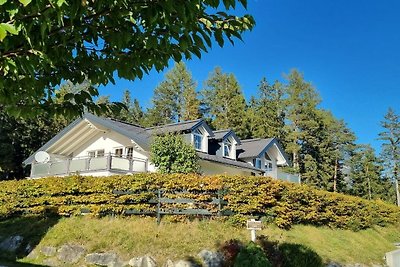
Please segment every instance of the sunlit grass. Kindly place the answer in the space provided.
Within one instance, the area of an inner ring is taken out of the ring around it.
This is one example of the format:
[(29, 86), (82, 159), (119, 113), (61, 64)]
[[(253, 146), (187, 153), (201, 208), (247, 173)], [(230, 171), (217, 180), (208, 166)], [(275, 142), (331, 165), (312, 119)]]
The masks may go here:
[[(116, 252), (126, 260), (132, 257), (151, 255), (156, 258), (158, 262), (162, 264), (168, 259), (176, 260), (191, 256), (196, 256), (203, 248), (215, 250), (219, 244), (231, 239), (237, 239), (247, 243), (250, 238), (249, 231), (244, 228), (237, 228), (225, 222), (211, 220), (173, 223), (165, 220), (158, 227), (155, 218), (134, 217), (128, 218), (114, 218), (110, 217), (98, 219), (87, 217), (74, 217), (70, 218), (62, 218), (45, 232), (37, 246), (60, 246), (67, 243), (83, 244), (89, 252), (99, 252), (112, 251)], [(400, 241), (400, 230), (398, 226), (382, 227), (377, 227), (357, 232), (346, 230), (331, 229), (326, 227), (296, 226), (289, 230), (283, 230), (271, 225), (256, 234), (265, 235), (271, 240), (277, 240), (281, 242), (301, 244), (306, 246), (317, 253), (325, 262), (334, 261), (344, 263), (382, 263), (384, 254), (396, 248), (392, 244)], [(6, 231), (0, 223), (0, 235), (4, 236)], [(17, 226), (14, 224), (12, 232), (17, 232)]]

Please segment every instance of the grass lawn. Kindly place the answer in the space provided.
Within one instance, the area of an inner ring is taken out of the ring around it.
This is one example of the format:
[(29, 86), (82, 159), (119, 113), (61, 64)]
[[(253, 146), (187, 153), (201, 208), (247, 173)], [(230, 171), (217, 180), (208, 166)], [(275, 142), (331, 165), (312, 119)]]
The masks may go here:
[[(245, 243), (249, 241), (250, 235), (249, 231), (243, 228), (237, 228), (225, 222), (213, 221), (198, 221), (175, 223), (163, 221), (158, 227), (154, 218), (135, 217), (127, 218), (104, 218), (98, 219), (87, 217), (74, 217), (67, 218), (40, 220), (36, 218), (24, 219), (17, 219), (0, 222), (0, 236), (4, 237), (16, 234), (22, 235), (37, 247), (48, 246), (60, 246), (67, 243), (83, 244), (89, 252), (98, 252), (113, 251), (118, 253), (126, 259), (133, 257), (149, 254), (156, 258), (158, 262), (162, 264), (168, 259), (176, 260), (195, 255), (203, 248), (215, 250), (223, 242), (232, 239), (237, 239)], [(324, 262), (334, 261), (344, 263), (384, 263), (382, 258), (386, 252), (396, 249), (392, 243), (400, 241), (400, 230), (399, 226), (380, 227), (354, 232), (347, 230), (330, 229), (325, 227), (296, 226), (289, 230), (283, 230), (271, 225), (256, 234), (267, 236), (269, 240), (292, 244), (300, 244), (318, 254)], [(18, 257), (24, 262), (30, 262), (22, 254)]]

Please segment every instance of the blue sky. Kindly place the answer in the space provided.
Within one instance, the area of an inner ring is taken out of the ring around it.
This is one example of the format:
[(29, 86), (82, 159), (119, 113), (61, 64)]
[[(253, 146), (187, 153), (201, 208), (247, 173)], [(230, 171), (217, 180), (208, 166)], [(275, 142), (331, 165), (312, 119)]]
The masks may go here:
[[(331, 110), (336, 117), (344, 119), (358, 137), (358, 143), (369, 143), (379, 150), (380, 142), (376, 139), (381, 129), (379, 124), (390, 105), (400, 114), (400, 1), (396, 0), (350, 0), (303, 0), (248, 0), (248, 12), (254, 16), (257, 24), (253, 31), (247, 33), (243, 36), (244, 42), (237, 41), (233, 47), (229, 42), (222, 49), (215, 44), (211, 50), (201, 58), (188, 61), (187, 65), (201, 90), (203, 82), (215, 66), (221, 66), (224, 72), (233, 72), (241, 85), (246, 98), (256, 94), (259, 81), (265, 76), (269, 81), (282, 80), (284, 74), (295, 68), (304, 73), (305, 79), (313, 84), (322, 97), (322, 107)], [(110, 95), (112, 100), (120, 100), (124, 90), (129, 89), (133, 97), (138, 99), (143, 107), (149, 107), (154, 88), (163, 80), (165, 72), (159, 73), (152, 71), (148, 76), (136, 81), (117, 80), (115, 85), (110, 84), (100, 89), (101, 94)]]

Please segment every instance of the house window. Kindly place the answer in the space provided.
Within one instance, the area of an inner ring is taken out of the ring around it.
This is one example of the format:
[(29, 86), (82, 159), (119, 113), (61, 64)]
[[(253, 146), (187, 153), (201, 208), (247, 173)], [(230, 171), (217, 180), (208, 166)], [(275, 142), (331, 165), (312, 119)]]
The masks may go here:
[(95, 151), (97, 152), (97, 155), (95, 156), (100, 157), (104, 157), (105, 153), (104, 149), (100, 150)]
[(256, 158), (253, 160), (253, 164), (255, 168), (261, 169), (261, 159), (260, 158)]
[(232, 145), (231, 144), (229, 141), (225, 141), (223, 147), (223, 153), (224, 157), (230, 157)]
[(133, 147), (127, 147), (126, 150), (126, 154), (128, 159), (132, 159), (133, 155)]
[(104, 157), (104, 149), (102, 149), (100, 150), (88, 151), (88, 156), (92, 158), (97, 157)]
[(273, 167), (272, 162), (270, 161), (266, 161), (265, 164), (265, 170), (268, 171), (272, 171)]
[(118, 157), (122, 157), (123, 152), (123, 148), (118, 148), (116, 149), (115, 150), (115, 156)]
[(198, 133), (194, 133), (194, 146), (196, 150), (202, 150), (202, 135)]

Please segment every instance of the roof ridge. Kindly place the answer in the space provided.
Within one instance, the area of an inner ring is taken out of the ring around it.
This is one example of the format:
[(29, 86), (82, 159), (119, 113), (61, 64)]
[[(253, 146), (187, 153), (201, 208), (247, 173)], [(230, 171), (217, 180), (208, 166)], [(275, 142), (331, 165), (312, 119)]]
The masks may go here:
[(228, 129), (216, 130), (212, 131), (215, 133), (216, 132), (224, 132), (224, 131), (228, 132), (232, 130), (233, 129), (228, 128)]
[(253, 138), (251, 139), (247, 139), (241, 140), (242, 144), (244, 142), (248, 142), (262, 140), (266, 140), (263, 138)]
[(166, 127), (176, 125), (190, 123), (198, 121), (202, 121), (203, 119), (201, 118), (199, 119), (191, 120), (178, 122), (165, 124), (163, 125), (154, 126), (145, 128), (147, 130), (155, 129), (158, 128)]
[(127, 122), (119, 119), (107, 117), (108, 118), (104, 118), (107, 119), (113, 121), (122, 123), (133, 126), (140, 128), (145, 129), (144, 127), (138, 124)]

